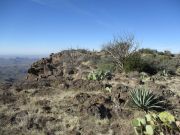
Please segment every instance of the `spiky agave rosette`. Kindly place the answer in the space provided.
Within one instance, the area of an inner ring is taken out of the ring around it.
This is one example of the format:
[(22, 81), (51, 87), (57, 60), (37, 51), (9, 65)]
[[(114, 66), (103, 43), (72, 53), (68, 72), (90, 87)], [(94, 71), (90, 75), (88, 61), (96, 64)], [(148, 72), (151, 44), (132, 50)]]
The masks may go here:
[(154, 94), (153, 93), (153, 92), (143, 87), (138, 87), (140, 88), (136, 88), (131, 91), (130, 90), (130, 95), (131, 99), (133, 102), (137, 107), (142, 109), (147, 112), (150, 110), (160, 110), (164, 109), (164, 107), (165, 101), (162, 100)]

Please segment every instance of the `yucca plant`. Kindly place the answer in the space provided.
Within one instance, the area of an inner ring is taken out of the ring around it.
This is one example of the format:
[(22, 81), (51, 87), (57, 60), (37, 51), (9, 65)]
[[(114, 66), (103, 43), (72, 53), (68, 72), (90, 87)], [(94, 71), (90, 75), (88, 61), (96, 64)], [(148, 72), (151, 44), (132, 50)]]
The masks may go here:
[(131, 91), (130, 92), (130, 96), (134, 104), (138, 107), (142, 109), (147, 112), (150, 110), (162, 110), (165, 108), (163, 107), (165, 102), (158, 97), (154, 94), (153, 93), (153, 92), (142, 87), (141, 88), (137, 88)]

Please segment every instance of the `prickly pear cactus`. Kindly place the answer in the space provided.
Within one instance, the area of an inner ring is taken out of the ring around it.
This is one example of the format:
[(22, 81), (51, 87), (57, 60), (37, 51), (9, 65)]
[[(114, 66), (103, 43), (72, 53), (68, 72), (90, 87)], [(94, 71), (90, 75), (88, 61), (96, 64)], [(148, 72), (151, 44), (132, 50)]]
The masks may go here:
[(168, 112), (162, 112), (158, 114), (152, 113), (145, 115), (145, 117), (143, 118), (137, 118), (132, 120), (132, 124), (134, 128), (136, 135), (162, 135), (175, 133), (175, 132), (180, 134), (180, 128), (177, 126), (176, 121), (174, 116)]
[(160, 119), (163, 123), (166, 123), (169, 124), (167, 123), (172, 124), (170, 123), (175, 122), (175, 119), (173, 115), (168, 112), (162, 112), (158, 115)]

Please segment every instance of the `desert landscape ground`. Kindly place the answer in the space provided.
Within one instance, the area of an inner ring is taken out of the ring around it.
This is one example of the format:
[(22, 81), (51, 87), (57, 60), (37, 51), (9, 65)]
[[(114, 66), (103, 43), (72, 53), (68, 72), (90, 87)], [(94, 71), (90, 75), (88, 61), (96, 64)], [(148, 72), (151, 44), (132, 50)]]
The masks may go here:
[(0, 135), (180, 135), (180, 0), (0, 0)]
[[(88, 135), (132, 135), (136, 134), (147, 135), (180, 135), (180, 55), (171, 53), (168, 51), (164, 52), (160, 52), (150, 49), (140, 49), (133, 52), (129, 51), (128, 44), (121, 42), (106, 47), (100, 51), (90, 51), (82, 49), (71, 49), (62, 51), (58, 53), (52, 54), (48, 57), (34, 62), (28, 70), (25, 79), (20, 81), (5, 83), (1, 83), (0, 92), (0, 134), (3, 135)], [(112, 56), (119, 56), (120, 63), (123, 60), (122, 66)], [(117, 51), (122, 51), (122, 46), (126, 51), (116, 53), (117, 46), (121, 48)], [(145, 117), (146, 123), (143, 122), (143, 117)], [(162, 119), (161, 114), (165, 115)], [(127, 51), (127, 55), (122, 55), (121, 53), (126, 54)], [(141, 92), (135, 94), (132, 92)], [(150, 92), (149, 94), (142, 92)]]

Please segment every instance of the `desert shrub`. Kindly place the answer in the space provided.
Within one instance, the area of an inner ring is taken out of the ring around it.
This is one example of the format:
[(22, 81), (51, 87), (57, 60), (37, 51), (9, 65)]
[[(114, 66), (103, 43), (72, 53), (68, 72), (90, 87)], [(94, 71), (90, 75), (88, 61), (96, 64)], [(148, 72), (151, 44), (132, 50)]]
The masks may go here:
[(158, 55), (164, 55), (164, 52), (160, 51), (159, 53), (158, 51)]
[(140, 72), (144, 72), (149, 74), (152, 75), (156, 74), (158, 71), (153, 62), (151, 63), (150, 61), (146, 61), (142, 59), (141, 65)]
[(104, 57), (100, 59), (99, 60), (97, 63), (97, 68), (98, 70), (107, 71), (114, 72), (116, 68), (116, 66), (111, 57)]
[(131, 57), (126, 58), (124, 62), (124, 71), (126, 72), (135, 71), (139, 71), (139, 73), (142, 69), (142, 65), (143, 63), (141, 57), (139, 53), (134, 53), (136, 54), (129, 56)]
[(162, 112), (158, 114), (154, 113), (152, 113), (146, 114), (144, 118), (137, 118), (132, 120), (132, 124), (134, 128), (136, 135), (164, 135), (169, 134), (173, 135), (175, 134), (179, 134), (180, 130), (177, 124), (175, 124), (179, 121), (176, 121), (174, 116), (168, 112)]
[(169, 74), (170, 74), (174, 75), (176, 72), (176, 70), (178, 66), (179, 61), (178, 58), (170, 57), (172, 56), (160, 55), (146, 55), (142, 57), (143, 64), (141, 64), (142, 66), (142, 71), (150, 74), (156, 74), (156, 73), (165, 71)]
[(67, 65), (76, 66), (80, 60), (81, 62), (83, 58), (83, 56), (84, 54), (80, 51), (83, 51), (83, 49), (74, 49), (70, 48), (70, 49), (65, 50), (60, 53), (66, 54), (64, 55), (67, 57), (64, 57), (63, 62), (67, 62), (69, 64)]
[(124, 37), (120, 37), (116, 38), (116, 36), (113, 41), (111, 41), (105, 45), (104, 44), (103, 50), (109, 54), (113, 59), (113, 60), (116, 64), (121, 72), (124, 68), (124, 64), (127, 58), (131, 56), (135, 53), (137, 52), (137, 45), (138, 45), (136, 41), (135, 43), (134, 36), (126, 36)]
[(96, 54), (97, 53), (92, 52), (88, 54), (87, 61), (91, 61), (89, 62), (93, 65), (97, 65), (101, 58), (101, 56)]
[(124, 70), (125, 72), (136, 71), (141, 72), (145, 72), (151, 75), (153, 75), (157, 73), (158, 71), (153, 62), (154, 61), (145, 60), (142, 58), (140, 53), (135, 53), (135, 54), (127, 58), (124, 62)]
[(179, 61), (177, 57), (169, 51), (159, 52), (155, 50), (147, 49), (140, 49), (139, 51), (142, 55), (141, 54), (142, 61), (141, 65), (142, 65), (141, 71), (144, 72), (151, 74), (155, 74), (159, 72), (163, 72), (165, 71), (169, 74), (170, 74), (174, 75), (176, 72), (176, 70), (178, 66)]
[(139, 52), (144, 54), (148, 54), (161, 55), (173, 57), (175, 56), (170, 52), (172, 51), (166, 50), (164, 52), (155, 50), (156, 49), (145, 48), (141, 48), (143, 49), (139, 49)]
[(164, 51), (164, 55), (171, 56), (172, 53), (170, 52), (172, 51), (166, 50)]
[(161, 69), (163, 69), (167, 71), (167, 73), (172, 75), (176, 74), (176, 70), (178, 66), (178, 60), (173, 58), (169, 59), (164, 59), (164, 60), (160, 66), (161, 66)]
[[(166, 51), (167, 54), (160, 55), (155, 51), (157, 50), (144, 49), (146, 50), (141, 50), (137, 52), (135, 52), (131, 55), (125, 58), (124, 57), (123, 64), (123, 69), (122, 71), (128, 72), (132, 71), (145, 72), (151, 75), (157, 74), (158, 72), (162, 73), (167, 72), (168, 75), (175, 75), (178, 67), (179, 64), (180, 66), (180, 59), (179, 61), (178, 57), (172, 57), (172, 55), (170, 55), (170, 52)], [(145, 52), (143, 55), (142, 52)]]
[(90, 52), (88, 49), (77, 49), (77, 51), (81, 53), (86, 54)]
[(130, 90), (130, 95), (131, 99), (134, 104), (135, 105), (139, 108), (147, 112), (151, 110), (160, 110), (164, 109), (164, 101), (160, 100), (160, 98), (153, 94), (152, 91), (146, 89), (142, 87), (141, 88), (137, 88), (131, 91)]
[(91, 64), (92, 65), (96, 65), (98, 61), (100, 58), (100, 57), (94, 55), (93, 57), (91, 54), (86, 54), (88, 55), (84, 55), (83, 62), (88, 62), (88, 60)]
[(147, 48), (141, 48), (143, 49), (139, 49), (140, 54), (141, 53), (150, 54), (154, 54), (158, 53), (158, 51), (153, 49)]

